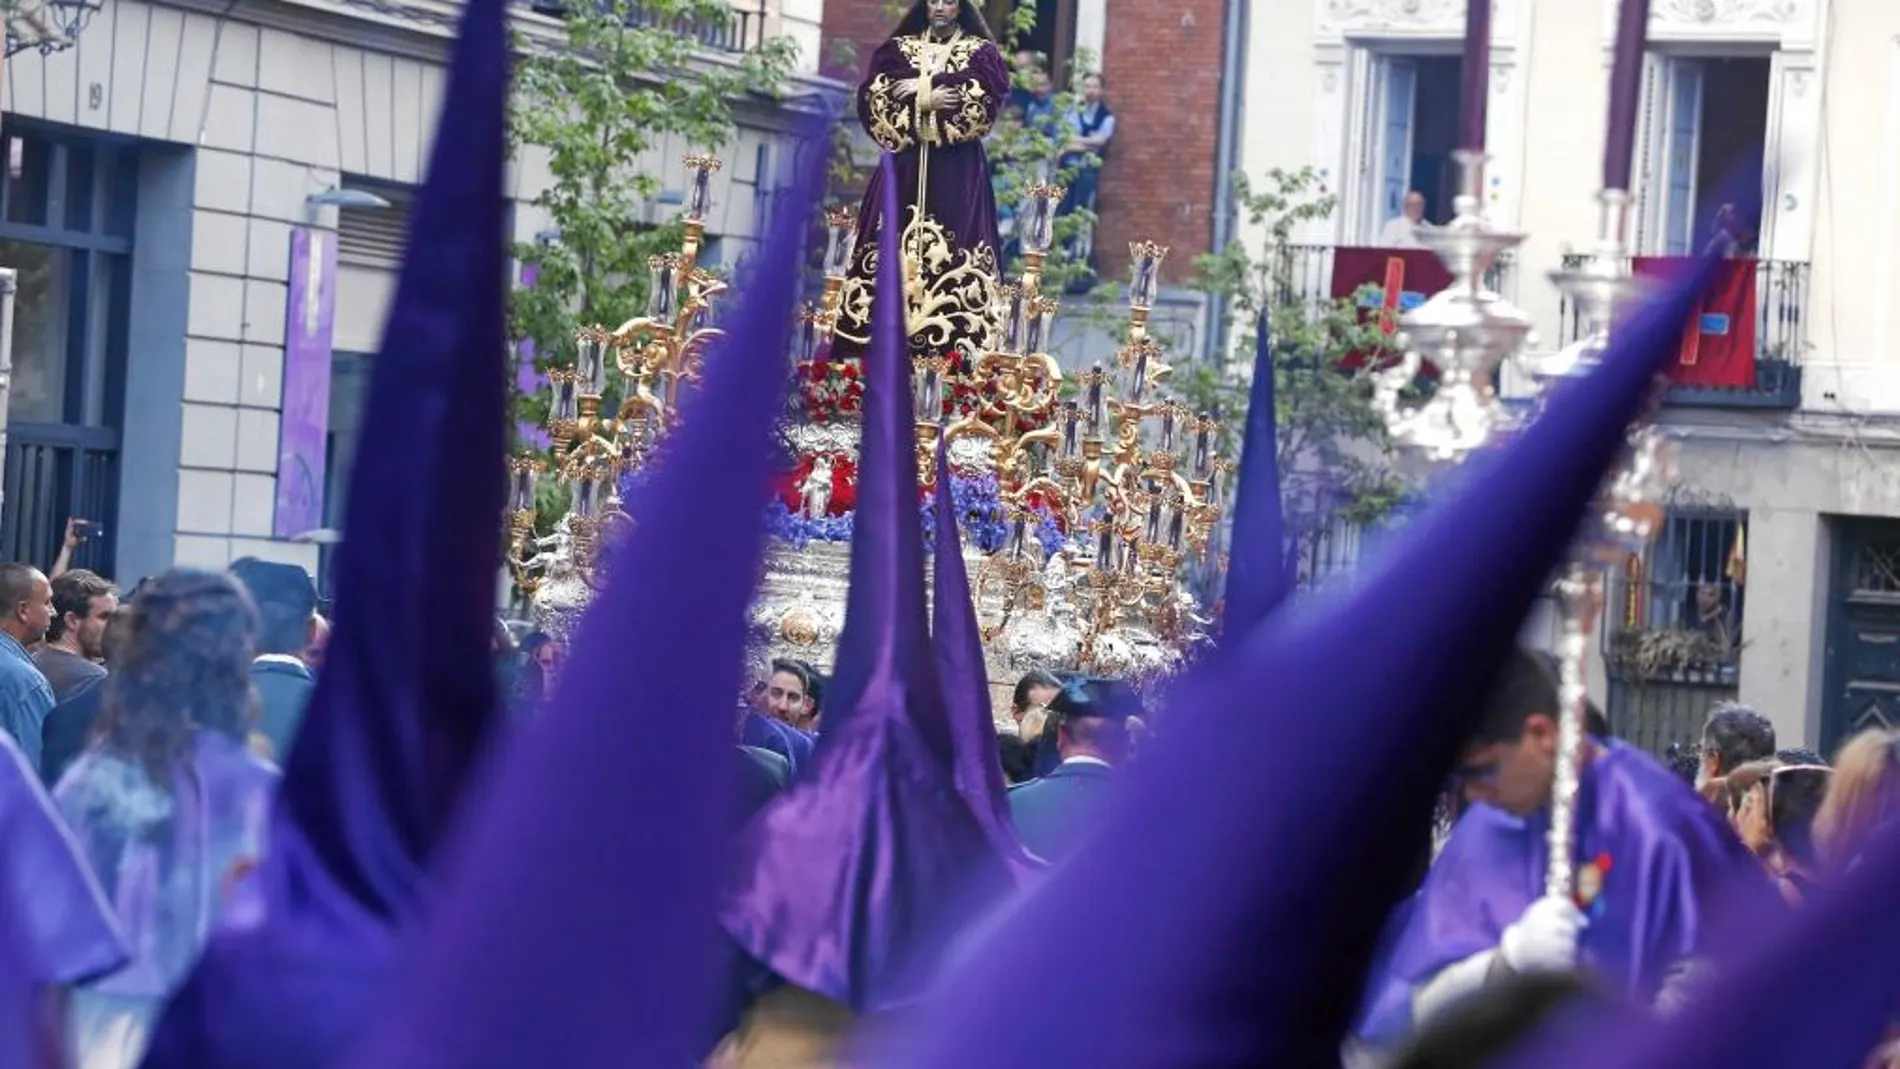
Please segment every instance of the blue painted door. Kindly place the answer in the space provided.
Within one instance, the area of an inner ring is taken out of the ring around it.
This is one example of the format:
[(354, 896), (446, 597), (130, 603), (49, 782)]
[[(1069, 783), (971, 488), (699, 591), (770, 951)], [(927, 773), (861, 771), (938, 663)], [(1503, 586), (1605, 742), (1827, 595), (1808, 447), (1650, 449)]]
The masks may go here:
[(1823, 752), (1831, 754), (1839, 744), (1865, 728), (1900, 728), (1900, 520), (1841, 520), (1835, 539), (1835, 560), (1826, 646), (1825, 691), (1821, 737)]

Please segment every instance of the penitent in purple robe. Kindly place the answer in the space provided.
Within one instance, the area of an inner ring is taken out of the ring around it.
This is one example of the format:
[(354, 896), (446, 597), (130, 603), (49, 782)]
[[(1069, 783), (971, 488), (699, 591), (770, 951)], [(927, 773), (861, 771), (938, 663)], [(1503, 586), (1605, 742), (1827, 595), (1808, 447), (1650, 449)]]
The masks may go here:
[[(869, 341), (879, 233), (883, 223), (884, 185), (895, 175), (898, 211), (906, 226), (921, 205), (926, 225), (906, 234), (905, 267), (918, 269), (931, 313), (928, 324), (912, 323), (911, 351), (941, 354), (969, 340), (988, 317), (999, 246), (997, 216), (990, 166), (981, 140), (990, 132), (1010, 87), (1008, 69), (997, 47), (987, 39), (963, 34), (941, 43), (925, 35), (889, 39), (872, 54), (868, 75), (858, 91), (859, 117), (870, 137), (891, 155), (893, 166), (878, 168), (872, 176), (859, 213), (857, 236), (842, 297), (833, 350), (838, 357), (861, 357)], [(899, 100), (897, 91), (928, 73), (928, 87), (957, 89), (961, 103), (954, 109), (929, 113), (918, 108), (918, 98)]]
[(75, 1053), (84, 1066), (136, 1065), (159, 1009), (194, 965), (237, 879), (263, 855), (270, 805), (280, 778), (277, 768), (251, 754), (243, 742), (210, 730), (197, 731), (187, 769), (181, 768), (165, 788), (155, 784), (141, 764), (95, 746), (68, 767), (53, 796), (118, 917), (132, 959), (123, 969), (76, 990), (70, 1027)]
[[(1590, 922), (1580, 941), (1581, 966), (1609, 987), (1644, 1005), (1654, 1000), (1672, 966), (1709, 956), (1719, 935), (1710, 929), (1709, 912), (1715, 899), (1753, 881), (1769, 891), (1764, 872), (1713, 808), (1643, 752), (1611, 743), (1604, 754), (1586, 766), (1578, 791), (1578, 898)], [(1410, 1029), (1411, 993), (1446, 967), (1498, 945), (1502, 932), (1542, 893), (1546, 868), (1548, 811), (1520, 821), (1487, 806), (1474, 806), (1460, 821), (1420, 889), (1372, 981), (1358, 1035), (1380, 1047), (1400, 1039)]]

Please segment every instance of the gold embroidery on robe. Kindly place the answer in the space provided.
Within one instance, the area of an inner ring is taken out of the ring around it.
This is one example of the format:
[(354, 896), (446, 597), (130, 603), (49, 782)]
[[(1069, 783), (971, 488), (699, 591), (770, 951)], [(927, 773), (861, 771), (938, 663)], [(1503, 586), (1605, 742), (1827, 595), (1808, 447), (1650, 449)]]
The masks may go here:
[[(997, 299), (995, 252), (985, 243), (961, 250), (945, 228), (912, 205), (903, 209), (909, 220), (899, 240), (903, 258), (906, 328), (912, 353), (943, 353), (960, 341), (975, 352), (990, 345), (991, 313)], [(840, 315), (835, 334), (858, 344), (869, 344), (873, 288), (877, 274), (877, 242), (863, 242), (854, 253), (856, 264), (840, 290)], [(915, 284), (907, 274), (914, 267), (919, 273)]]
[(868, 97), (869, 122), (867, 132), (881, 146), (892, 153), (904, 151), (916, 145), (911, 125), (911, 104), (897, 102), (893, 94), (900, 82), (887, 75), (879, 74), (872, 80)]
[(951, 144), (966, 143), (982, 139), (990, 130), (993, 114), (984, 104), (987, 94), (980, 82), (973, 80), (961, 87), (961, 103), (954, 112), (938, 114), (938, 122), (946, 142)]

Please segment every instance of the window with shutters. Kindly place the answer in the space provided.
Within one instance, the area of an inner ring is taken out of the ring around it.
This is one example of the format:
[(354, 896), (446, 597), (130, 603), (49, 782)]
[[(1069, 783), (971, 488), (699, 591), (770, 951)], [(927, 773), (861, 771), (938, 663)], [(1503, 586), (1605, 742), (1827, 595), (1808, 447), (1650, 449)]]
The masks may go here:
[(390, 203), (387, 208), (364, 208), (344, 207), (339, 210), (338, 260), (340, 264), (390, 271), (396, 270), (401, 263), (414, 195), (413, 188), (346, 175), (341, 184), (346, 188), (373, 193)]

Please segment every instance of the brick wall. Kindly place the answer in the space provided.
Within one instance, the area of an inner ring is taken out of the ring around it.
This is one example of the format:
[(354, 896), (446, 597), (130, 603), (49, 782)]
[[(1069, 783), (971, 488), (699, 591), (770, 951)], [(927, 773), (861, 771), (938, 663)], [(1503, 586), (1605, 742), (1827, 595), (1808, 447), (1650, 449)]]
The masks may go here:
[[(824, 5), (820, 70), (855, 87), (862, 77), (871, 53), (882, 43), (901, 17), (902, 10), (892, 13), (884, 0), (826, 0)], [(851, 64), (839, 64), (836, 55), (838, 42), (848, 42), (855, 47), (855, 56)]]
[(1213, 233), (1211, 212), (1215, 186), (1225, 6), (1222, 0), (1108, 0), (1102, 65), (1106, 96), (1117, 117), (1116, 135), (1101, 180), (1099, 199), (1101, 222), (1096, 245), (1105, 276), (1126, 277), (1125, 252), (1130, 240), (1152, 239), (1171, 248), (1163, 279), (1177, 283), (1190, 275), (1194, 256), (1209, 250)]
[[(1117, 134), (1100, 186), (1101, 227), (1097, 243), (1104, 274), (1115, 279), (1126, 276), (1126, 247), (1131, 240), (1151, 239), (1171, 247), (1163, 278), (1172, 284), (1189, 277), (1194, 256), (1209, 250), (1213, 233), (1211, 212), (1215, 186), (1225, 0), (1107, 0), (1106, 43), (1101, 61), (1109, 102), (1117, 116)], [(827, 0), (824, 7), (824, 71), (856, 85), (870, 54), (898, 20), (883, 0)], [(836, 41), (851, 41), (857, 50), (855, 66), (841, 70), (832, 58)]]

